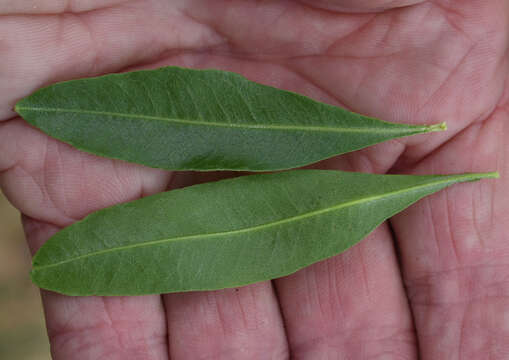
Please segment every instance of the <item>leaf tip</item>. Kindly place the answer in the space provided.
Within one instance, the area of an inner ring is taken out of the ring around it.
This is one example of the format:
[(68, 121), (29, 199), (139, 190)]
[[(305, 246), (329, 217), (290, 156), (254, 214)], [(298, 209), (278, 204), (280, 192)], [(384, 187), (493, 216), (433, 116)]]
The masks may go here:
[(488, 172), (483, 174), (479, 174), (480, 176), (480, 178), (491, 178), (496, 179), (500, 178), (500, 175), (498, 171), (494, 171), (496, 172)]
[(500, 178), (500, 175), (498, 171), (494, 171), (496, 172), (473, 173), (468, 173), (463, 175), (464, 177), (464, 181), (478, 181), (484, 179), (496, 179)]
[(15, 104), (12, 110), (18, 114), (19, 116), (23, 117), (24, 110), (26, 110), (26, 107), (24, 107), (25, 101), (25, 99), (21, 99)]
[(443, 122), (439, 124), (435, 124), (426, 126), (428, 132), (446, 131), (447, 130), (447, 126), (446, 122)]

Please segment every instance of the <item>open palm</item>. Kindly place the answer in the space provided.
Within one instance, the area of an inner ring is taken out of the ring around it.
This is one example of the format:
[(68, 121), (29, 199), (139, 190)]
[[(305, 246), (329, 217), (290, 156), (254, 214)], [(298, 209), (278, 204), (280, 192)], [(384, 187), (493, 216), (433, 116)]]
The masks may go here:
[(165, 190), (207, 180), (214, 176), (166, 172), (84, 154), (39, 132), (11, 112), (15, 102), (40, 87), (56, 81), (120, 71), (169, 65), (232, 70), (259, 82), (294, 91), (388, 121), (412, 123), (448, 122), (448, 132), (393, 141), (320, 163), (320, 167), (371, 172), (440, 173), (500, 170), (503, 179), (456, 186), (423, 200), (379, 228), (365, 240), (346, 253), (314, 265), (285, 278), (236, 289), (142, 297), (69, 297), (42, 291), (53, 358), (58, 359), (400, 359), (506, 359), (509, 355), (509, 180), (509, 88), (508, 84), (509, 4), (506, 0), (306, 0), (113, 0), (103, 1), (39, 0), (0, 3), (0, 186), (13, 204), (23, 213), (24, 227), (33, 252), (57, 230), (100, 208)]

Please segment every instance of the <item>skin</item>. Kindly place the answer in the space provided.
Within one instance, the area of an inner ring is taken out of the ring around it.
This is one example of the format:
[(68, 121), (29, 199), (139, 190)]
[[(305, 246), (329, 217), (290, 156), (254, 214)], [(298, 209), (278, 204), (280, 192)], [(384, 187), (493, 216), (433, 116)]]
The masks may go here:
[(394, 122), (419, 123), (448, 122), (449, 131), (396, 140), (324, 162), (314, 167), (384, 173), (447, 173), (499, 171), (502, 179), (457, 185), (425, 199), (379, 227), (367, 239), (345, 253), (309, 267), (288, 277), (237, 289), (156, 296), (103, 298), (99, 297), (68, 297), (42, 290), (42, 295), (53, 359), (373, 359), (506, 359), (509, 353), (509, 191), (509, 106), (508, 66), (509, 2), (502, 0), (332, 0), (310, 1), (284, 0), (108, 0), (38, 0), (0, 3), (0, 186), (11, 202), (21, 211), (28, 244), (33, 252), (58, 230), (100, 208), (173, 188), (210, 180), (216, 174), (198, 175), (166, 172), (84, 154), (31, 128), (12, 111), (15, 102), (38, 88), (57, 81), (128, 70), (173, 65), (200, 68), (218, 68), (241, 73), (251, 79)]

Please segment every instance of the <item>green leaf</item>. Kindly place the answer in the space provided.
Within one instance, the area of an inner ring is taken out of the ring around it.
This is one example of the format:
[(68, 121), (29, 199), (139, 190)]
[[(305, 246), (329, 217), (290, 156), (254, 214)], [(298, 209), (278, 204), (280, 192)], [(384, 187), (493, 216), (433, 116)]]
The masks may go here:
[(352, 151), (390, 139), (445, 129), (445, 124), (417, 126), (389, 123), (346, 111), (340, 108), (317, 102), (297, 94), (254, 83), (235, 73), (213, 70), (194, 70), (175, 67), (167, 67), (156, 70), (125, 73), (59, 83), (40, 90), (17, 103), (15, 110), (30, 123), (49, 135), (90, 153), (171, 170), (240, 170), (261, 171), (293, 168), (306, 165), (336, 155)]
[(41, 287), (69, 295), (133, 295), (228, 288), (275, 278), (290, 274), (306, 266), (344, 251), (362, 239), (386, 219), (401, 211), (421, 198), (455, 183), (499, 176), (495, 173), (440, 176), (417, 176), (379, 175), (317, 170), (299, 170), (282, 173), (255, 175), (199, 185), (159, 194), (99, 211), (57, 233), (38, 251), (33, 260), (32, 280)]

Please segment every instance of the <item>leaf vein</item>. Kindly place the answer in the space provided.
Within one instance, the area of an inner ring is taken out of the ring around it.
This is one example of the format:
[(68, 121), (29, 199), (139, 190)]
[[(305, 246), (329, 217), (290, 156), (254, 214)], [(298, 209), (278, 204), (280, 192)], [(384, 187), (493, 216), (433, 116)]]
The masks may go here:
[(282, 125), (268, 124), (250, 124), (246, 123), (242, 124), (227, 123), (211, 121), (200, 121), (185, 119), (168, 118), (168, 117), (137, 114), (120, 113), (114, 112), (94, 110), (72, 109), (67, 109), (43, 107), (34, 107), (18, 106), (15, 110), (24, 111), (32, 111), (81, 114), (90, 115), (100, 115), (114, 117), (120, 117), (136, 119), (148, 120), (165, 121), (180, 124), (216, 127), (239, 128), (266, 130), (301, 131), (318, 132), (333, 132), (356, 133), (385, 133), (408, 134), (436, 131), (436, 125), (411, 126), (388, 128), (366, 127), (339, 127), (317, 126)]

